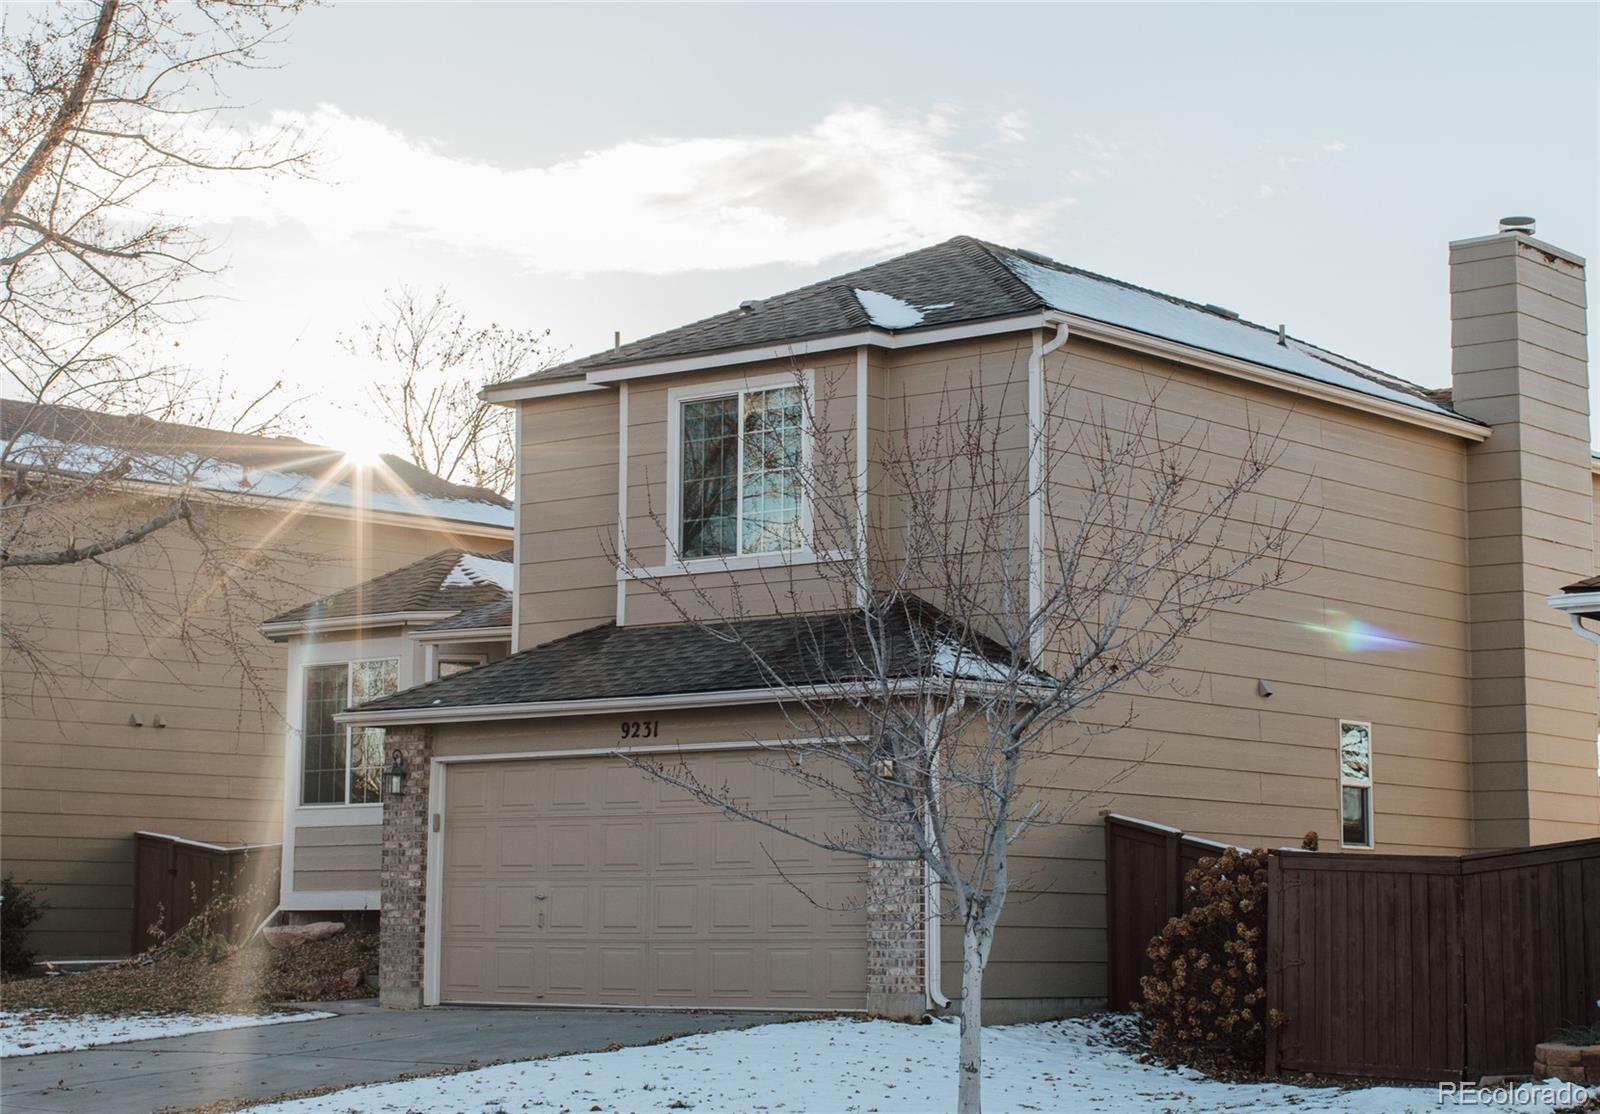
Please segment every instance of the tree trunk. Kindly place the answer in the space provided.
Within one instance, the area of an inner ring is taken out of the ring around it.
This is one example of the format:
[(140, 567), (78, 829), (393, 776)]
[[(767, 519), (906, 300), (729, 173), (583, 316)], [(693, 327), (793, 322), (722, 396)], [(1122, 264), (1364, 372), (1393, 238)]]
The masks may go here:
[(983, 944), (988, 930), (970, 916), (964, 922), (962, 989), (961, 993), (958, 1101), (958, 1114), (981, 1114), (982, 1053), (982, 976), (988, 949)]

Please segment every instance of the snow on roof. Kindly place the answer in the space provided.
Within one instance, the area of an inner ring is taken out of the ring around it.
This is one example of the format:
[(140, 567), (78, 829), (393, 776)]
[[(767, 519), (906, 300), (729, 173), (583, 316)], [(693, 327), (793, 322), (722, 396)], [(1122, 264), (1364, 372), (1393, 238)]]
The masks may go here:
[(514, 569), (511, 562), (463, 553), (441, 584), (441, 588), (461, 587), (496, 586), (509, 593), (514, 590)]
[(1359, 373), (1350, 361), (1289, 337), (1280, 346), (1278, 334), (1250, 323), (1152, 292), (1086, 273), (1047, 266), (1004, 251), (1000, 255), (1007, 267), (1053, 309), (1307, 377), (1318, 381), (1442, 414), (1453, 412), (1416, 393), (1381, 383), (1372, 372)]
[[(504, 502), (418, 491), (387, 464), (369, 468), (332, 459), (333, 451), (306, 445), (295, 468), (271, 468), (206, 457), (194, 452), (163, 452), (81, 442), (65, 442), (25, 431), (9, 441), (0, 439), (0, 453), (9, 468), (32, 468), (90, 476), (114, 468), (126, 468), (123, 478), (132, 482), (191, 486), (213, 493), (300, 501), (327, 506), (351, 508), (507, 528), (513, 525), (513, 509)], [(454, 487), (463, 493), (474, 489)]]
[(923, 311), (910, 303), (894, 296), (874, 290), (854, 289), (854, 295), (874, 325), (891, 329), (910, 328), (921, 324), (924, 319)]

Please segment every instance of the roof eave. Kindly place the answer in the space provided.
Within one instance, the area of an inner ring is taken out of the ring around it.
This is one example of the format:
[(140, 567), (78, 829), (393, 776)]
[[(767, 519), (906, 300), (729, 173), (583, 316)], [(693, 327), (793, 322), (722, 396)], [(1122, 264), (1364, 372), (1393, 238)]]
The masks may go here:
[[(577, 700), (446, 706), (372, 711), (348, 710), (334, 714), (335, 722), (357, 726), (390, 726), (420, 724), (472, 723), (614, 713), (654, 709), (676, 709), (759, 704), (811, 699), (844, 698), (855, 690), (849, 685), (814, 685), (668, 694), (648, 694)], [(861, 695), (914, 695), (928, 692), (928, 679), (909, 677), (893, 682), (863, 682), (860, 687)], [(970, 695), (1012, 690), (1012, 686), (994, 682), (958, 680), (951, 682), (955, 688)]]
[(509, 626), (496, 626), (479, 628), (453, 628), (435, 631), (427, 629), (411, 632), (409, 636), (415, 641), (427, 643), (442, 643), (462, 641), (493, 641), (510, 639), (513, 629)]
[(602, 389), (631, 380), (801, 357), (862, 346), (899, 349), (1063, 324), (1076, 336), (1249, 381), (1479, 443), (1490, 437), (1489, 427), (1468, 418), (1423, 407), (1396, 401), (1148, 334), (1060, 311), (1046, 310), (953, 325), (924, 326), (909, 330), (868, 329), (654, 361), (648, 360), (588, 371), (583, 381), (486, 389), (484, 397), (501, 403)]
[(434, 611), (390, 612), (306, 620), (270, 621), (259, 624), (257, 630), (272, 641), (281, 641), (292, 637), (331, 632), (345, 632), (436, 623), (454, 617), (459, 611)]

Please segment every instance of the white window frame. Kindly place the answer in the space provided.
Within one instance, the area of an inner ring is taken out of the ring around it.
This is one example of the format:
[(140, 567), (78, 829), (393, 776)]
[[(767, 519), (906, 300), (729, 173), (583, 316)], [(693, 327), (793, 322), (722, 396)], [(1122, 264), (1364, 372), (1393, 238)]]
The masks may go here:
[(436, 680), (441, 679), (441, 667), (448, 663), (457, 664), (467, 664), (471, 669), (487, 664), (489, 655), (482, 653), (466, 653), (456, 652), (437, 654), (432, 664), (430, 672), (430, 680)]
[[(667, 510), (666, 567), (679, 572), (750, 569), (815, 561), (811, 500), (803, 478), (800, 496), (800, 546), (795, 549), (755, 554), (736, 554), (684, 560), (681, 554), (682, 506), (681, 448), (683, 403), (738, 396), (739, 400), (739, 450), (735, 507), (742, 516), (743, 472), (743, 431), (744, 395), (799, 385), (802, 392), (803, 421), (801, 434), (802, 474), (808, 476), (812, 460), (814, 431), (811, 416), (814, 403), (814, 370), (808, 367), (798, 373), (782, 372), (739, 379), (670, 388), (667, 393), (668, 424), (667, 439)], [(736, 523), (736, 544), (742, 544), (742, 517)]]
[(306, 743), (305, 705), (309, 672), (313, 670), (341, 666), (346, 669), (346, 708), (353, 701), (353, 679), (356, 666), (384, 662), (393, 662), (395, 666), (397, 691), (407, 687), (401, 682), (402, 660), (399, 656), (381, 656), (308, 662), (302, 666), (299, 713), (301, 728), (298, 733), (300, 751), (297, 774), (297, 807), (304, 809), (344, 809), (381, 807), (381, 801), (369, 802), (351, 802), (351, 780), (352, 776), (351, 749), (354, 727), (347, 724), (343, 725), (345, 770), (343, 800), (335, 802), (308, 802), (304, 800), (305, 747)]
[[(1369, 850), (1375, 847), (1374, 770), (1374, 734), (1371, 722), (1351, 719), (1339, 719), (1336, 738), (1336, 756), (1339, 786), (1338, 807), (1338, 828), (1341, 847), (1358, 850)], [(1362, 727), (1366, 729), (1368, 746), (1367, 763), (1368, 770), (1366, 779), (1348, 778), (1345, 773), (1343, 758), (1343, 737), (1347, 727)], [(1365, 789), (1365, 826), (1367, 838), (1367, 843), (1346, 843), (1344, 836), (1344, 817), (1343, 797), (1345, 788)]]

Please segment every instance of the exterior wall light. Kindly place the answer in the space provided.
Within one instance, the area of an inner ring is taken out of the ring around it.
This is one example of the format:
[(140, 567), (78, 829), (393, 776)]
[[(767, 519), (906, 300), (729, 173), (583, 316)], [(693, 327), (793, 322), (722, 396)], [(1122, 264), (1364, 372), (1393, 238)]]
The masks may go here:
[(397, 796), (403, 795), (406, 775), (405, 763), (399, 749), (395, 749), (392, 753), (391, 761), (385, 773), (384, 779), (386, 795)]

